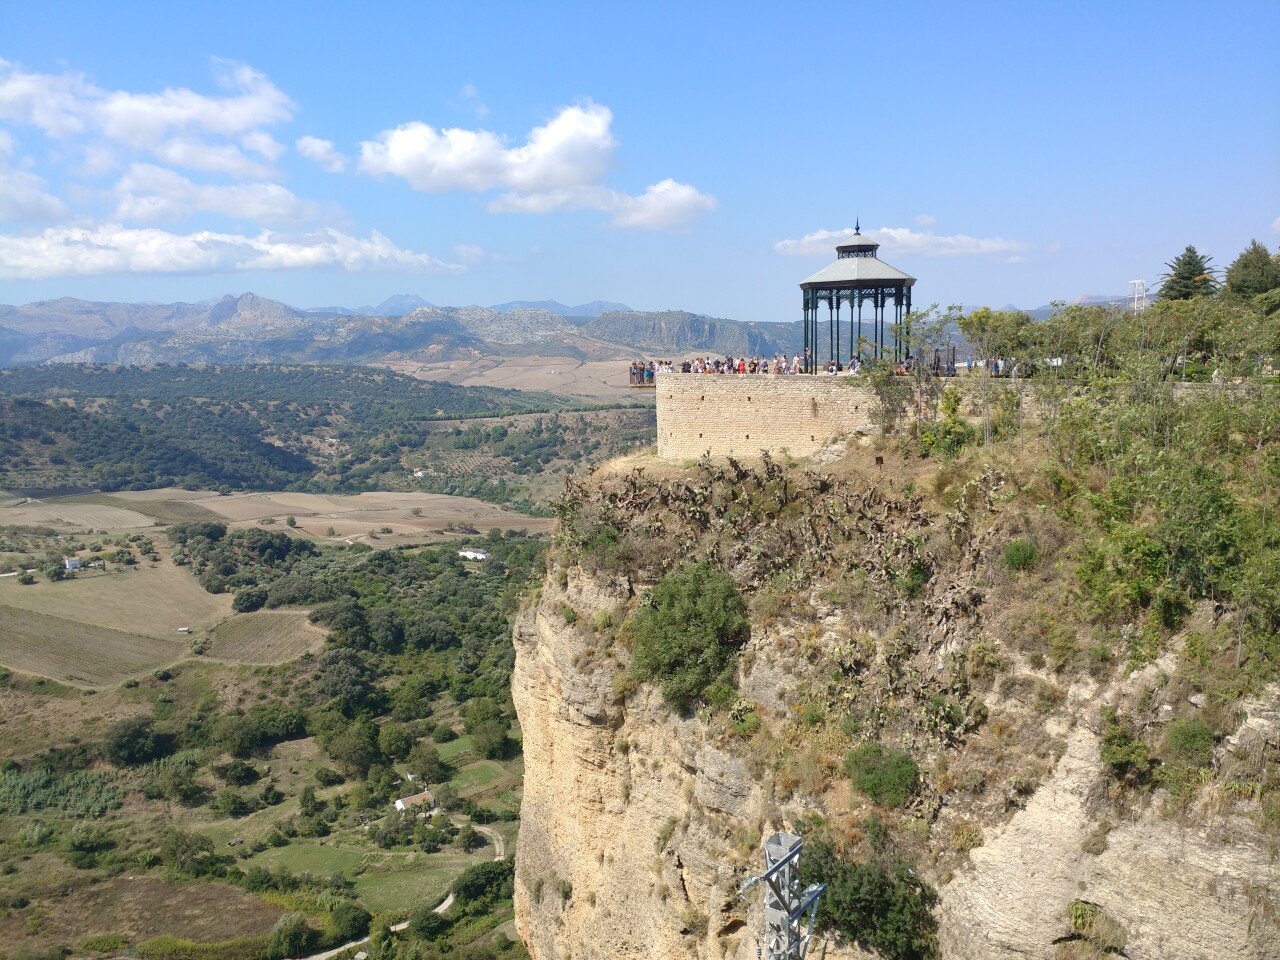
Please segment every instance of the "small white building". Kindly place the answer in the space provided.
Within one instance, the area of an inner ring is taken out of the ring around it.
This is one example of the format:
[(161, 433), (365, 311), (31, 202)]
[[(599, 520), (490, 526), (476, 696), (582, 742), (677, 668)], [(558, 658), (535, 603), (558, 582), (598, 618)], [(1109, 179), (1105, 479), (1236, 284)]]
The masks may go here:
[(81, 563), (78, 557), (66, 557), (64, 560), (64, 566), (65, 570), (70, 572), (79, 571), (81, 568)]
[(418, 468), (413, 471), (413, 476), (416, 478), (421, 478), (426, 476), (426, 471), (422, 468)]
[(486, 551), (470, 548), (465, 548), (458, 551), (458, 554), (462, 559), (480, 562), (488, 559), (488, 554)]
[(435, 807), (434, 795), (428, 790), (424, 790), (420, 793), (396, 800), (393, 805), (397, 811), (403, 812), (420, 807), (426, 808), (423, 812), (428, 812)]

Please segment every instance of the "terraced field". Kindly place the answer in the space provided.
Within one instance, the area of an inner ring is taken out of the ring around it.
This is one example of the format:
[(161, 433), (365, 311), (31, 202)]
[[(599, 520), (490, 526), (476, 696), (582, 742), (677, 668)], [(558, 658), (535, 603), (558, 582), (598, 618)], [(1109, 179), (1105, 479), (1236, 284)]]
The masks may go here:
[(0, 605), (0, 664), (81, 687), (98, 687), (116, 683), (178, 659), (187, 652), (186, 644), (177, 640), (166, 640), (121, 631), (7, 605)]
[(221, 659), (256, 664), (277, 664), (292, 660), (308, 650), (314, 650), (322, 645), (325, 632), (309, 622), (306, 611), (274, 610), (262, 610), (234, 616), (217, 625), (211, 632), (212, 645), (208, 651), (208, 655)]

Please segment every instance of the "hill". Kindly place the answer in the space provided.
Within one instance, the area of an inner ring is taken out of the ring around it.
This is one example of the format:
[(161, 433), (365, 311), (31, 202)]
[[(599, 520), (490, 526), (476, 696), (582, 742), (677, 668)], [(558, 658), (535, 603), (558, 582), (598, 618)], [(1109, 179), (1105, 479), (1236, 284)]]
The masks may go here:
[(200, 303), (140, 304), (87, 301), (65, 298), (17, 306), (0, 306), (0, 366), (48, 363), (362, 363), (407, 359), (434, 363), (491, 356), (539, 356), (584, 359), (621, 359), (654, 352), (771, 353), (798, 350), (799, 324), (761, 324), (706, 317), (680, 311), (644, 312), (602, 300), (570, 307), (555, 301), (515, 301), (494, 306), (437, 307), (414, 295), (400, 295), (355, 311), (337, 307), (303, 310), (251, 293)]

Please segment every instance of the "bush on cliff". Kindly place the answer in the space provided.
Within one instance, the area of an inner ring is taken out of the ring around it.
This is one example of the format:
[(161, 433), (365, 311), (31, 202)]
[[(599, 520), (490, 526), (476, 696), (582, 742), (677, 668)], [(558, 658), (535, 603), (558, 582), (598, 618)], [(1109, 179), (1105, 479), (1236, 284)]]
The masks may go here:
[(658, 682), (668, 704), (685, 711), (698, 699), (707, 697), (716, 701), (733, 689), (732, 667), (738, 650), (750, 634), (745, 603), (729, 576), (703, 563), (686, 565), (667, 575), (656, 585), (646, 605), (638, 611), (632, 623), (633, 649), (633, 672), (637, 680)]
[(843, 859), (828, 840), (810, 837), (806, 842), (801, 862), (802, 884), (819, 883), (829, 884), (819, 907), (818, 928), (824, 931), (835, 931), (867, 950), (872, 950), (891, 960), (928, 960), (937, 956), (936, 922), (930, 912), (938, 897), (909, 865), (901, 862), (855, 862)]
[(884, 807), (895, 808), (903, 806), (916, 790), (919, 777), (918, 767), (909, 755), (898, 749), (874, 743), (869, 743), (858, 746), (846, 756), (845, 771), (852, 779), (856, 787), (874, 802)]

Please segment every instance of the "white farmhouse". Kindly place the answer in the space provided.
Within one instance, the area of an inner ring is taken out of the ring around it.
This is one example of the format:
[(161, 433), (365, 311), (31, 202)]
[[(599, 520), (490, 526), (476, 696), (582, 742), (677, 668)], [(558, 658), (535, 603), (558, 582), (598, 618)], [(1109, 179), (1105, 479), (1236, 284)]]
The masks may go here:
[(488, 559), (488, 554), (486, 551), (470, 548), (465, 548), (458, 551), (458, 556), (465, 560), (478, 561), (484, 561)]

